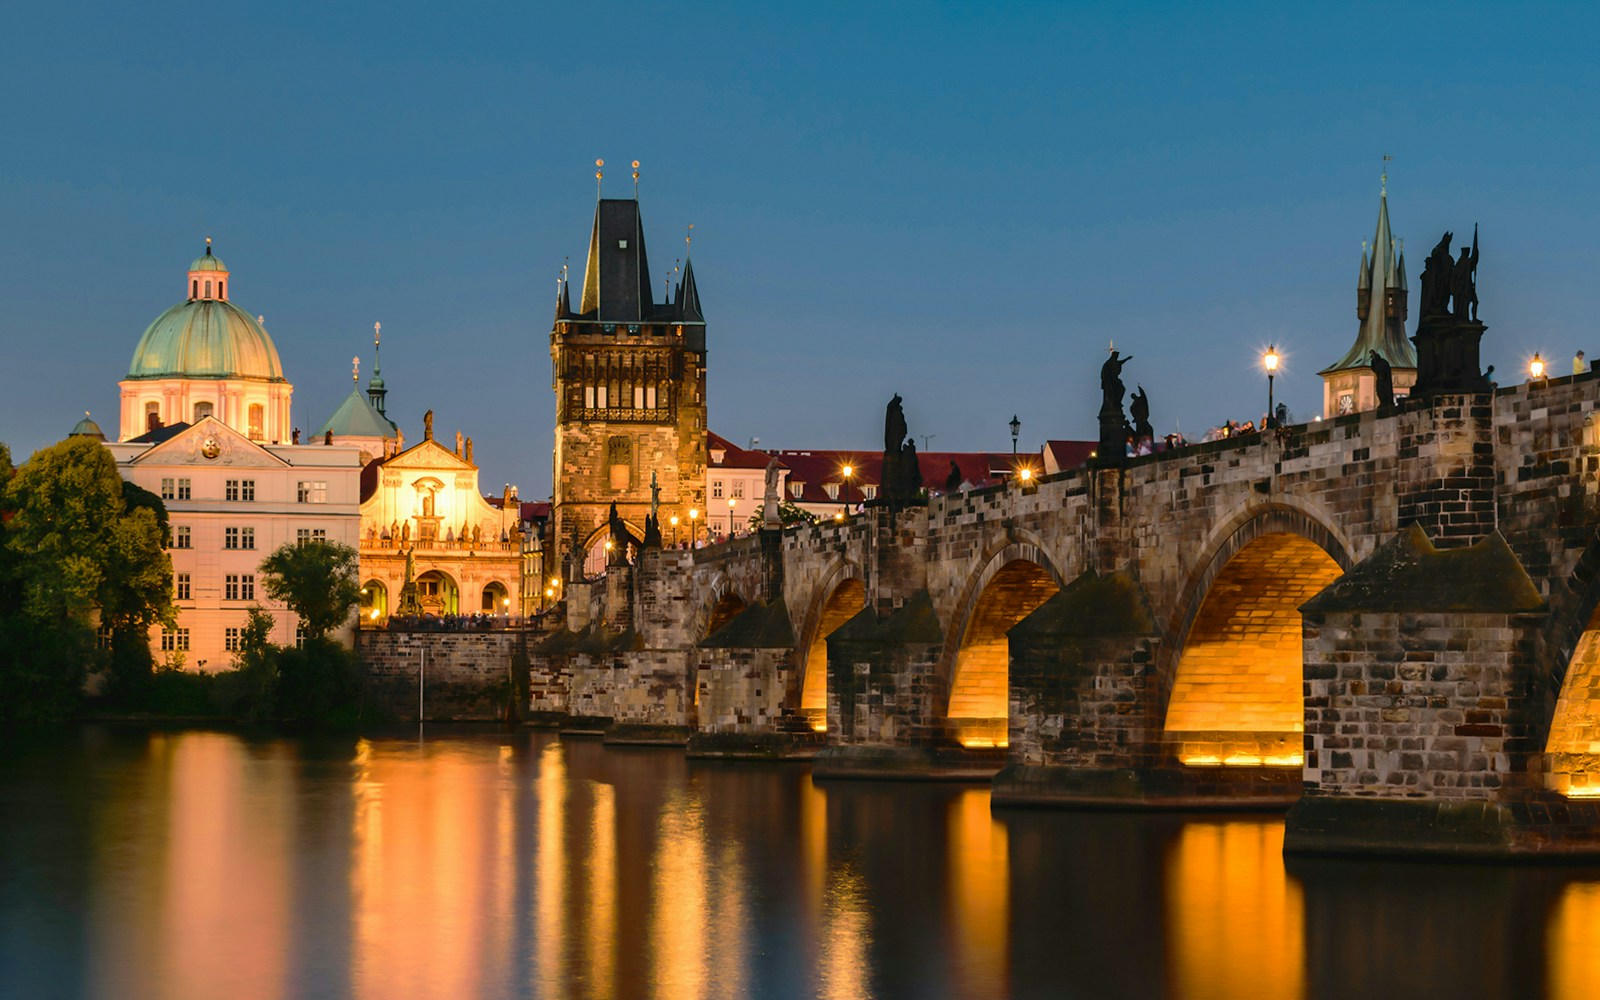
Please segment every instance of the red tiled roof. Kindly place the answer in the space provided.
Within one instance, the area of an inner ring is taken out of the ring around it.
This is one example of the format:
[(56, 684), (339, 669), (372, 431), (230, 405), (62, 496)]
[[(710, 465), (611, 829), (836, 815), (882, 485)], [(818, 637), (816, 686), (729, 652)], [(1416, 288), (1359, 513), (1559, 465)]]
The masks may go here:
[[(771, 457), (771, 453), (741, 448), (722, 436), (707, 430), (708, 466), (714, 469), (765, 469)], [(712, 461), (710, 453), (716, 450), (724, 451), (723, 461), (719, 462)], [(780, 468), (784, 464), (780, 460)]]
[(1044, 448), (1051, 453), (1051, 457), (1057, 469), (1064, 470), (1074, 469), (1085, 465), (1098, 446), (1098, 441), (1059, 440), (1047, 440)]

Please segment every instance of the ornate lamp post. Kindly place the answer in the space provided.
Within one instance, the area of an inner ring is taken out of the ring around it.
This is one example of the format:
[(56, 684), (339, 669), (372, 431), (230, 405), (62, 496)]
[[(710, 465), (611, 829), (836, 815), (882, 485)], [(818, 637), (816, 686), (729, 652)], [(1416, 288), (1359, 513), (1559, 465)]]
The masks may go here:
[(1019, 433), (1021, 424), (1019, 419), (1015, 414), (1009, 424), (1013, 448), (1013, 457), (1016, 458), (1017, 454)]
[(680, 520), (679, 516), (675, 514), (669, 518), (673, 531), (673, 547), (676, 548), (678, 543), (677, 531)]
[(694, 547), (696, 539), (696, 521), (699, 515), (699, 510), (696, 508), (691, 508), (689, 512), (690, 524), (690, 533), (689, 544), (691, 549)]
[(842, 466), (843, 486), (841, 497), (841, 516), (847, 515), (848, 511), (848, 491), (849, 483), (854, 471), (853, 466), (849, 465)]
[(736, 499), (730, 496), (727, 501), (728, 509), (728, 522), (729, 526), (728, 535), (730, 539), (734, 537), (735, 533), (734, 515), (736, 504)]
[(1262, 360), (1268, 376), (1269, 394), (1266, 427), (1275, 426), (1276, 420), (1274, 413), (1274, 380), (1280, 357), (1273, 344), (1269, 346)]
[(1531, 378), (1536, 380), (1541, 379), (1545, 376), (1546, 366), (1539, 353), (1536, 352), (1529, 365), (1529, 370)]

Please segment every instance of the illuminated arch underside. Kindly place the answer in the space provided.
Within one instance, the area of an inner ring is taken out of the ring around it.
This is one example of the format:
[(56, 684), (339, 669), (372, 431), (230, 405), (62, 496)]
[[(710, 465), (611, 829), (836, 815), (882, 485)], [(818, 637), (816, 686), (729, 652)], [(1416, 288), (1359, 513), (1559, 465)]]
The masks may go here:
[(1298, 535), (1279, 533), (1260, 536), (1243, 547), (1217, 575), (1193, 623), (1178, 662), (1166, 718), (1165, 736), (1185, 765), (1298, 765), (1302, 763), (1304, 726), (1302, 625), (1298, 607), (1343, 574), (1338, 565), (1319, 545)]
[(1559, 693), (1546, 746), (1547, 784), (1553, 789), (1571, 797), (1600, 797), (1600, 608), (1596, 608), (1574, 651)]
[(826, 730), (827, 688), (827, 637), (865, 607), (864, 583), (858, 579), (850, 578), (841, 581), (828, 598), (819, 617), (819, 621), (807, 653), (802, 684), (800, 712), (815, 731)]
[(975, 605), (957, 654), (949, 701), (948, 722), (957, 739), (965, 746), (1008, 746), (1009, 704), (1009, 648), (1006, 632), (1059, 591), (1058, 585), (1042, 565), (1019, 559), (1003, 566), (984, 588)]

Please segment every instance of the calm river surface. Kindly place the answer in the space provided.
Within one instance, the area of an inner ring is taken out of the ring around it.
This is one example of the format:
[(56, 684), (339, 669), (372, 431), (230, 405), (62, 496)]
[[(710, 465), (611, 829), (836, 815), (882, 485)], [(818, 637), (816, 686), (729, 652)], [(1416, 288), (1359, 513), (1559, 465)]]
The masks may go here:
[(53, 737), (0, 743), (0, 996), (24, 998), (533, 997), (930, 997), (1600, 997), (1600, 870), (1283, 861), (1278, 817), (992, 811), (984, 787), (812, 781), (807, 767), (689, 763), (680, 751), (613, 749), (545, 734), (466, 731), (318, 740), (90, 727)]

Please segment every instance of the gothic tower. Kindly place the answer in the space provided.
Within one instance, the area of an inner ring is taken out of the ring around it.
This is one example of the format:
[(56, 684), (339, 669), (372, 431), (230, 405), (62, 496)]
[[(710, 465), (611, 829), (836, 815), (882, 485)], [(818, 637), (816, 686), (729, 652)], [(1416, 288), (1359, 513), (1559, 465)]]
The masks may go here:
[(1378, 221), (1370, 253), (1364, 244), (1357, 288), (1357, 315), (1360, 324), (1356, 341), (1341, 359), (1319, 373), (1324, 380), (1324, 419), (1377, 408), (1376, 377), (1370, 364), (1370, 352), (1374, 350), (1391, 365), (1396, 398), (1406, 396), (1415, 383), (1417, 362), (1414, 348), (1405, 333), (1408, 294), (1402, 245), (1391, 233), (1384, 174), (1381, 182)]
[(664, 525), (678, 515), (682, 538), (689, 538), (691, 509), (705, 520), (706, 415), (705, 326), (691, 263), (686, 259), (680, 280), (666, 302), (654, 301), (639, 204), (637, 199), (602, 199), (597, 202), (578, 309), (573, 310), (566, 280), (560, 284), (550, 344), (556, 408), (553, 523), (558, 554), (564, 559), (575, 533), (588, 556), (585, 564), (592, 575), (603, 565), (608, 514), (612, 503), (634, 537), (641, 537), (651, 501), (652, 473), (660, 489), (660, 521)]

